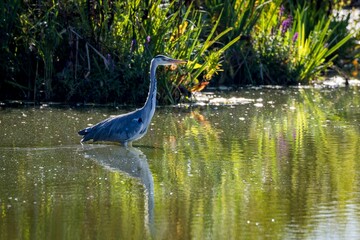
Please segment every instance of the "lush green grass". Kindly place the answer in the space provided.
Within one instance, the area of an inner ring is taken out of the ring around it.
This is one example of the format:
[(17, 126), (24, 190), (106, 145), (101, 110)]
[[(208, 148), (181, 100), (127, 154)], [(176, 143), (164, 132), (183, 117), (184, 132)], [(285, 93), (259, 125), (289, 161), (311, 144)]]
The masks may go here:
[(341, 23), (336, 23), (332, 17), (325, 14), (320, 15), (316, 8), (312, 8), (310, 4), (306, 4), (302, 6), (292, 6), (293, 11), (289, 11), (285, 7), (281, 5), (270, 4), (267, 12), (264, 11), (259, 21), (258, 28), (255, 32), (253, 48), (255, 53), (255, 65), (252, 74), (257, 79), (256, 83), (271, 84), (290, 84), (303, 83), (308, 84), (310, 80), (316, 79), (330, 67), (333, 65), (333, 61), (337, 56), (337, 50), (352, 38), (352, 34), (340, 32)]
[(189, 60), (188, 65), (175, 68), (164, 68), (158, 71), (159, 93), (158, 98), (160, 103), (175, 103), (188, 96), (193, 91), (199, 91), (211, 81), (215, 84), (280, 84), (285, 85), (303, 83), (316, 79), (332, 66), (337, 55), (350, 57), (350, 61), (358, 56), (346, 53), (355, 46), (351, 42), (352, 36), (346, 31), (347, 21), (337, 22), (328, 14), (343, 1), (336, 1), (318, 6), (317, 1), (306, 1), (297, 5), (291, 4), (281, 5), (282, 1), (248, 0), (211, 0), (197, 1), (190, 5), (187, 1), (171, 1), (164, 5), (161, 0), (148, 1), (97, 1), (93, 0), (55, 1), (24, 1), (17, 0), (9, 2), (0, 1), (1, 32), (0, 39), (1, 48), (0, 57), (0, 91), (1, 99), (19, 99), (37, 101), (50, 101), (116, 103), (134, 103), (139, 104), (144, 101), (148, 90), (148, 69), (151, 58), (158, 54), (165, 54), (170, 56)]

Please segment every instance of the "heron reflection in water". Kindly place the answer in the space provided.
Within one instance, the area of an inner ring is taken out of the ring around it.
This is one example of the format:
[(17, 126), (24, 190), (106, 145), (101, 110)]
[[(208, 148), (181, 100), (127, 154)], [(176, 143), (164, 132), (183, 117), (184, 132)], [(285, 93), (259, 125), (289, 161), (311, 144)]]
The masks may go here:
[(79, 134), (83, 136), (81, 143), (88, 141), (92, 139), (94, 142), (99, 141), (108, 141), (119, 142), (125, 146), (131, 145), (132, 141), (138, 140), (146, 134), (147, 130), (155, 111), (156, 103), (157, 82), (156, 79), (156, 68), (160, 65), (169, 65), (185, 63), (188, 61), (174, 59), (162, 55), (158, 55), (152, 59), (150, 66), (150, 85), (147, 99), (143, 107), (132, 112), (108, 118), (100, 122), (93, 126), (84, 129), (78, 132)]
[(89, 145), (83, 148), (85, 152), (85, 157), (95, 160), (101, 165), (108, 169), (112, 171), (120, 171), (124, 173), (133, 178), (139, 179), (145, 189), (145, 223), (150, 229), (150, 234), (153, 234), (153, 228), (154, 202), (154, 184), (152, 174), (148, 164), (147, 159), (143, 152), (140, 149), (132, 147), (127, 147), (116, 145)]

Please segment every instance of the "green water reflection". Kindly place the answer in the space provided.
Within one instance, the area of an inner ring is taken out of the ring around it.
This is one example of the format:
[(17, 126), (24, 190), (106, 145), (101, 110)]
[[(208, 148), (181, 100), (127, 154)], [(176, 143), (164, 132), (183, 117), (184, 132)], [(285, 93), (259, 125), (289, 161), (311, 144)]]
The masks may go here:
[(113, 114), (118, 114), (126, 110), (104, 109), (72, 109), (42, 108), (4, 109), (0, 111), (0, 239), (249, 239), (334, 238), (339, 239), (360, 237), (360, 90), (356, 88), (344, 89), (248, 89), (224, 97), (243, 97), (250, 100), (233, 105), (191, 106), (159, 108), (147, 135), (128, 149), (120, 146), (99, 144), (81, 146), (76, 132), (88, 124), (95, 123)]

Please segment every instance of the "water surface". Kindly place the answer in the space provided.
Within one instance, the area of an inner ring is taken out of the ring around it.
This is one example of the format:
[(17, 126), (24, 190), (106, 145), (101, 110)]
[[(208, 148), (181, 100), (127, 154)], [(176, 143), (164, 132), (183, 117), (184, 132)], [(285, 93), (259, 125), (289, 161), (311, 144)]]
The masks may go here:
[(0, 239), (247, 239), (355, 239), (360, 237), (360, 90), (356, 87), (333, 89), (247, 89), (239, 92), (203, 98), (208, 104), (201, 104), (157, 108), (149, 133), (131, 148), (126, 148), (112, 144), (92, 144), (80, 145), (77, 131), (109, 116), (122, 113), (129, 110), (110, 108), (89, 108), (81, 109), (38, 107), (36, 108), (0, 109)]

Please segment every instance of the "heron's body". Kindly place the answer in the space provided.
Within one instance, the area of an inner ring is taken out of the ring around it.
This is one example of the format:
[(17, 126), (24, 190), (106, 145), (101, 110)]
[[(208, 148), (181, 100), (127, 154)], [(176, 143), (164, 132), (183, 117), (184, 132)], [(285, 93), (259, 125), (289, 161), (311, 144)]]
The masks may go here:
[(83, 136), (81, 142), (85, 142), (90, 140), (97, 141), (106, 141), (119, 142), (126, 146), (133, 141), (138, 140), (146, 134), (147, 130), (155, 111), (156, 103), (157, 82), (155, 76), (157, 65), (168, 65), (172, 64), (185, 63), (185, 61), (173, 59), (158, 54), (151, 62), (150, 69), (150, 85), (148, 97), (143, 107), (132, 112), (108, 118), (100, 122), (93, 126), (84, 129), (78, 132), (79, 134)]

